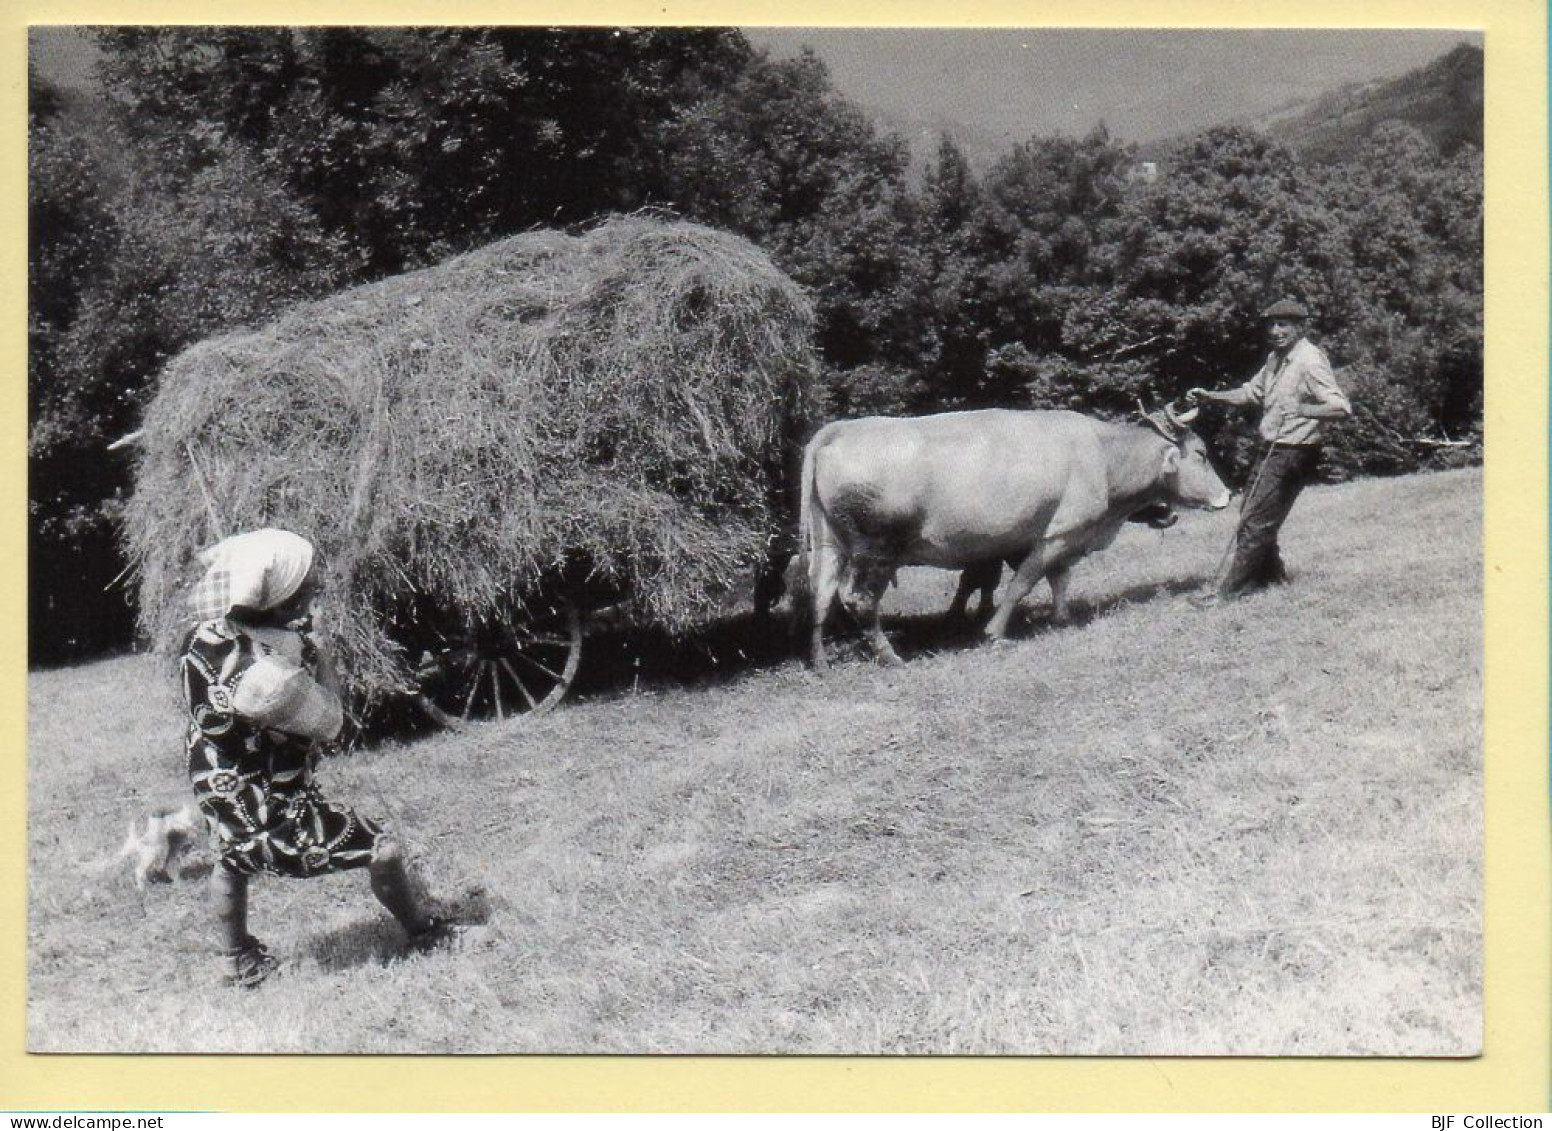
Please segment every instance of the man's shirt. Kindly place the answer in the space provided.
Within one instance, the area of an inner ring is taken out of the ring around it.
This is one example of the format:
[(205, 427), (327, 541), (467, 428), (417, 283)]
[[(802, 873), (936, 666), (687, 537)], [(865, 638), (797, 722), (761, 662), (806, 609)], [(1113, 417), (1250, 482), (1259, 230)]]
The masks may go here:
[(1243, 387), (1249, 398), (1263, 409), (1259, 431), (1263, 438), (1273, 443), (1303, 445), (1320, 443), (1327, 421), (1293, 416), (1290, 411), (1300, 405), (1338, 405), (1347, 413), (1351, 412), (1350, 402), (1337, 383), (1325, 353), (1307, 339), (1301, 338), (1284, 354), (1273, 351), (1262, 368)]

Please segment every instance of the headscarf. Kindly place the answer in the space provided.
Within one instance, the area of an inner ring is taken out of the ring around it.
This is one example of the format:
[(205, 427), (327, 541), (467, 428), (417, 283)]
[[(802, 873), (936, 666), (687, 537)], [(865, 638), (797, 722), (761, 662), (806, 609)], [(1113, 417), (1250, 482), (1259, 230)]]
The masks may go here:
[(190, 603), (194, 618), (200, 622), (227, 617), (236, 605), (262, 612), (279, 606), (296, 593), (309, 573), (314, 557), (314, 548), (307, 539), (285, 530), (266, 528), (230, 536), (198, 555), (206, 571), (191, 595)]

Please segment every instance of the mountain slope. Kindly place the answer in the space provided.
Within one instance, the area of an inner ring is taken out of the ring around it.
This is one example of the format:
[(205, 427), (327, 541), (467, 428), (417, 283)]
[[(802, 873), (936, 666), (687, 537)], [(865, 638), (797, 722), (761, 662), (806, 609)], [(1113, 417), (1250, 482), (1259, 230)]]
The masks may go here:
[[(1310, 160), (1335, 165), (1357, 158), (1375, 129), (1384, 122), (1399, 121), (1409, 124), (1431, 139), (1447, 157), (1466, 143), (1481, 148), (1484, 134), (1483, 55), (1482, 48), (1464, 43), (1430, 63), (1395, 78), (1346, 85), (1312, 100), (1296, 100), (1268, 113), (1232, 119), (1228, 122), (1263, 132)], [(1140, 158), (1165, 161), (1199, 133), (1195, 130), (1140, 146)]]
[(1413, 126), (1431, 139), (1447, 157), (1465, 144), (1481, 147), (1483, 140), (1483, 50), (1464, 43), (1432, 63), (1393, 80), (1347, 86), (1315, 100), (1303, 108), (1253, 123), (1312, 160), (1334, 164), (1353, 158), (1379, 123), (1398, 120)]

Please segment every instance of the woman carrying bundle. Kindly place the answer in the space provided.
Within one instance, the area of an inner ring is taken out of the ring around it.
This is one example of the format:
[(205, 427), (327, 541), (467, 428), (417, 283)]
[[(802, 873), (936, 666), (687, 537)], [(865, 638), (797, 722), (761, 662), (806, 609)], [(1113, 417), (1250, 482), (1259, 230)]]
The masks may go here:
[(191, 599), (194, 624), (180, 648), (181, 689), (190, 718), (187, 736), (188, 771), (197, 801), (219, 842), (220, 859), (211, 876), (212, 893), (225, 956), (231, 960), (228, 984), (255, 987), (275, 969), (277, 962), (247, 930), (248, 880), (257, 873), (302, 878), (367, 867), (373, 893), (405, 930), (416, 949), (428, 949), (453, 937), (453, 925), (422, 907), (398, 846), (378, 823), (324, 798), (312, 780), (321, 747), (337, 738), (344, 720), (331, 663), (312, 637), (311, 608), (317, 589), (314, 547), (304, 538), (284, 530), (262, 529), (229, 537), (200, 555), (206, 570)]

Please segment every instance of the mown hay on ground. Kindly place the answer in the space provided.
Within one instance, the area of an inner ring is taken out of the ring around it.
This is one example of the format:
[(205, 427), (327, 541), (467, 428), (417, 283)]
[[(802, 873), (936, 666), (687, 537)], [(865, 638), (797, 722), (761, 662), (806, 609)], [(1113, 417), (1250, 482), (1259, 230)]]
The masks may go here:
[(291, 529), (314, 540), (324, 560), (324, 608), (352, 690), (368, 702), (410, 687), (414, 657), (406, 647), (428, 610), (475, 620), (562, 590), (629, 597), (635, 616), (678, 632), (705, 622), (729, 593), (748, 587), (771, 533), (788, 523), (781, 500), (805, 422), (812, 371), (810, 304), (761, 251), (737, 237), (687, 223), (627, 216), (575, 236), (547, 231), (514, 237), (432, 267), (295, 308), (268, 326), (209, 339), (171, 361), (145, 416), (135, 491), (126, 511), (125, 540), (138, 572), (141, 624), (160, 649), (174, 646), (188, 622), (184, 596), (198, 571), (196, 554), (222, 534), (269, 525)]

